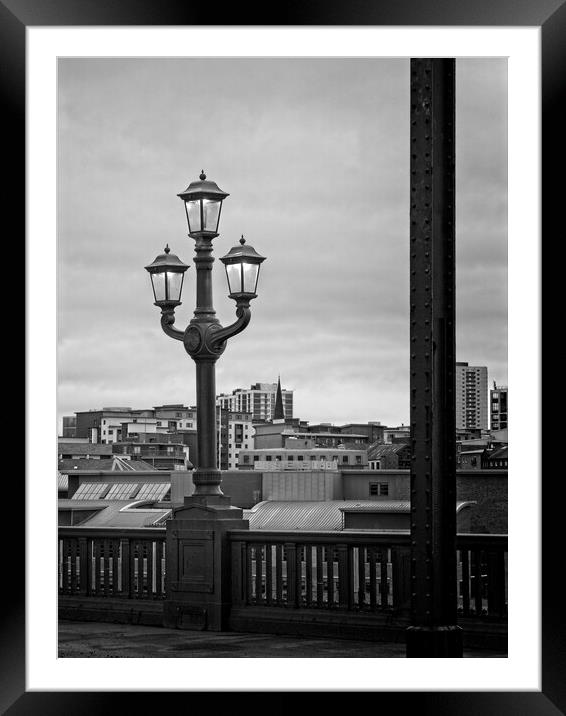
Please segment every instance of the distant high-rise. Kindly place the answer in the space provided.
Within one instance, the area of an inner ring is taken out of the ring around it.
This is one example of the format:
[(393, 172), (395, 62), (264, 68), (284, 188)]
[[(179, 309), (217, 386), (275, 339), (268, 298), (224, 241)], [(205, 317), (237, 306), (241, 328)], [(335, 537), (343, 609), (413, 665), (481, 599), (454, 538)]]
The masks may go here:
[(507, 386), (497, 386), (495, 380), (493, 383), (493, 389), (490, 390), (490, 426), (492, 431), (508, 429), (508, 390)]
[(456, 428), (464, 430), (473, 429), (488, 429), (488, 407), (487, 366), (469, 366), (467, 362), (456, 362)]
[[(275, 417), (278, 389), (279, 385), (284, 419), (293, 418), (293, 391), (280, 388), (280, 383), (258, 383), (251, 385), (249, 389), (236, 389), (230, 394), (220, 394), (217, 398), (217, 404), (224, 410), (232, 412), (251, 413), (253, 422), (272, 421)], [(278, 415), (282, 412), (278, 409)]]

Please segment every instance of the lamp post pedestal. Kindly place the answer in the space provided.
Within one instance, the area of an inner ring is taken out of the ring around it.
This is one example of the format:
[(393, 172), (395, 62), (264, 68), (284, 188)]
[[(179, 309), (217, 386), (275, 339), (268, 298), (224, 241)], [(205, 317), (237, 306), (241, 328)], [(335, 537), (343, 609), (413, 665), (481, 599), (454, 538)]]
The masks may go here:
[(164, 605), (164, 626), (190, 630), (228, 631), (231, 600), (231, 551), (228, 533), (231, 529), (249, 529), (249, 521), (243, 519), (243, 509), (230, 506), (230, 498), (224, 495), (210, 496), (186, 496), (184, 506), (176, 510), (173, 517), (167, 521), (166, 546), (166, 589), (167, 599)]

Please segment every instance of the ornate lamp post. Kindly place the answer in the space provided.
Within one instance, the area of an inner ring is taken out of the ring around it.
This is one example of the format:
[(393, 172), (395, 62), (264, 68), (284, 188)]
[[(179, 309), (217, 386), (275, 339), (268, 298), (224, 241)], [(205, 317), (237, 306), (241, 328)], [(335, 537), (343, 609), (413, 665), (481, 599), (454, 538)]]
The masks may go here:
[(214, 312), (212, 291), (213, 239), (218, 236), (218, 228), (223, 200), (229, 195), (208, 179), (203, 171), (197, 181), (192, 182), (185, 191), (178, 195), (184, 202), (190, 238), (195, 239), (196, 293), (196, 306), (193, 317), (184, 331), (175, 328), (175, 309), (180, 303), (184, 272), (189, 268), (177, 256), (169, 254), (169, 248), (145, 268), (151, 274), (156, 306), (161, 307), (161, 326), (167, 335), (182, 342), (187, 352), (196, 363), (196, 371), (198, 467), (193, 473), (194, 497), (208, 504), (228, 502), (221, 489), (221, 474), (217, 467), (217, 459), (215, 363), (225, 349), (227, 340), (245, 329), (250, 320), (250, 300), (255, 298), (260, 265), (265, 259), (241, 238), (239, 246), (235, 246), (221, 259), (226, 267), (230, 296), (236, 303), (236, 321), (227, 327), (222, 327)]

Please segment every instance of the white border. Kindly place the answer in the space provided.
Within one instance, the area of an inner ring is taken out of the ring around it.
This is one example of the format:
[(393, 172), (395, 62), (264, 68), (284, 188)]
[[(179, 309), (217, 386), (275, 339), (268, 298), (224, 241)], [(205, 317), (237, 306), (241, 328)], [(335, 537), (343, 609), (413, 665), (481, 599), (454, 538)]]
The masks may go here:
[[(533, 584), (533, 565), (540, 575), (540, 556), (539, 390), (540, 142), (540, 28), (387, 28), (375, 27), (345, 28), (276, 27), (262, 28), (172, 28), (27, 28), (27, 186), (28, 434), (26, 509), (27, 664), (26, 685), (27, 690), (286, 690), (474, 690), (540, 690), (540, 596), (524, 586)], [(509, 657), (505, 659), (444, 659), (442, 664), (420, 659), (310, 659), (306, 668), (299, 659), (253, 659), (253, 669), (242, 659), (88, 659), (57, 659), (55, 536), (57, 520), (51, 464), (45, 457), (53, 454), (56, 425), (56, 58), (63, 56), (186, 56), (189, 47), (191, 56), (302, 56), (397, 57), (426, 56), (509, 57), (509, 372), (512, 406), (509, 495), (510, 511), (509, 610)], [(517, 454), (520, 444), (530, 447)]]

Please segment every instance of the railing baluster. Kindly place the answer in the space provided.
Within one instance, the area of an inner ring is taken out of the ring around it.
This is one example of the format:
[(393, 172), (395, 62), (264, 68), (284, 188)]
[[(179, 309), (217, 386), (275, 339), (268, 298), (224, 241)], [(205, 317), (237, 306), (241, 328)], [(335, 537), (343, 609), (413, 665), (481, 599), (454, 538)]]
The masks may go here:
[(104, 573), (103, 592), (105, 597), (109, 596), (110, 576), (110, 540), (105, 539), (103, 543), (103, 555)]
[(69, 584), (68, 561), (68, 549), (69, 539), (64, 539), (62, 542), (62, 551), (61, 569), (62, 591), (63, 594), (67, 594), (69, 590)]
[(378, 550), (380, 566), (380, 605), (382, 609), (387, 609), (389, 605), (389, 595), (388, 572), (388, 554), (389, 550), (386, 548)]
[(118, 596), (119, 592), (120, 585), (119, 580), (119, 540), (115, 539), (111, 540), (112, 560), (112, 596)]
[(337, 545), (338, 561), (338, 604), (339, 608), (345, 609), (348, 607), (350, 587), (349, 581), (348, 556), (348, 550), (347, 546), (343, 544)]
[(252, 546), (250, 543), (246, 543), (246, 550), (245, 559), (246, 571), (245, 576), (246, 604), (252, 604), (253, 600), (253, 596), (252, 591), (253, 587), (252, 580), (252, 557), (251, 559)]
[(146, 579), (147, 587), (147, 598), (149, 599), (153, 598), (154, 594), (154, 590), (153, 581), (154, 574), (153, 543), (149, 541), (145, 541), (145, 551), (146, 555), (147, 575)]
[(77, 568), (77, 561), (78, 543), (76, 539), (69, 540), (70, 550), (70, 564), (71, 568), (70, 575), (70, 594), (76, 594), (78, 589)]
[(156, 539), (154, 543), (154, 559), (155, 581), (155, 598), (161, 598), (163, 593), (162, 586), (162, 544), (163, 544), (161, 540)]
[(318, 607), (324, 607), (324, 574), (323, 551), (323, 547), (320, 545), (316, 545), (316, 569), (317, 591), (317, 596), (316, 598)]
[(468, 548), (460, 550), (462, 575), (462, 604), (463, 616), (469, 616), (470, 612), (470, 579), (469, 556)]
[(87, 583), (89, 567), (90, 567), (90, 560), (88, 559), (87, 544), (87, 539), (82, 537), (78, 539), (79, 547), (79, 593), (85, 596), (88, 594)]
[(474, 580), (473, 586), (473, 590), (475, 609), (475, 615), (480, 616), (482, 612), (482, 570), (481, 549), (475, 549), (472, 554), (473, 558), (472, 565), (472, 576)]
[(296, 544), (296, 569), (295, 592), (295, 606), (302, 606), (303, 598), (303, 582), (304, 546), (301, 544)]
[(366, 547), (360, 545), (358, 549), (358, 605), (361, 609), (365, 606), (366, 598), (365, 594), (366, 590)]
[(307, 544), (304, 546), (305, 552), (305, 585), (306, 589), (305, 600), (305, 605), (307, 608), (312, 606), (313, 567), (312, 560), (312, 545)]
[(271, 605), (273, 602), (273, 547), (270, 543), (266, 543), (265, 548), (265, 600), (267, 605)]
[(297, 556), (296, 552), (297, 546), (295, 543), (286, 542), (284, 546), (286, 557), (287, 572), (286, 576), (287, 586), (287, 597), (286, 601), (288, 606), (297, 606)]
[(377, 608), (377, 571), (376, 564), (378, 551), (372, 547), (367, 550), (368, 554), (370, 589), (370, 609), (374, 612)]
[(326, 548), (326, 556), (327, 578), (327, 603), (329, 607), (334, 606), (334, 546), (329, 544)]
[(94, 539), (94, 564), (95, 568), (94, 577), (94, 595), (101, 596), (101, 543), (100, 539)]
[(122, 593), (125, 597), (130, 598), (132, 597), (132, 570), (130, 556), (130, 539), (123, 539), (121, 542), (121, 560), (122, 582)]
[(264, 600), (263, 597), (263, 553), (264, 545), (256, 544), (255, 547), (255, 604), (262, 604)]
[(139, 560), (138, 556), (139, 552), (139, 541), (136, 539), (130, 541), (130, 593), (133, 598), (139, 598)]
[(281, 544), (276, 544), (276, 597), (277, 603), (280, 607), (283, 603), (283, 579), (282, 574), (283, 552), (283, 548)]

